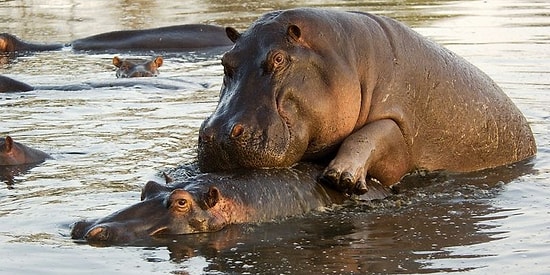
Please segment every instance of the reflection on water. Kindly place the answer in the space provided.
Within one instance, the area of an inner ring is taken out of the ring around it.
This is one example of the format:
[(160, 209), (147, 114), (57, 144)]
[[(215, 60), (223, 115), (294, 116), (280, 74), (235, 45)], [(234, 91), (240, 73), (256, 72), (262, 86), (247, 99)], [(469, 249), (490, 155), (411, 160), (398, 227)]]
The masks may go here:
[[(141, 187), (160, 170), (193, 160), (197, 131), (201, 122), (215, 107), (222, 74), (218, 53), (180, 53), (166, 57), (158, 78), (138, 81), (132, 86), (116, 80), (110, 54), (93, 55), (63, 51), (39, 53), (21, 57), (0, 66), (0, 73), (34, 85), (38, 90), (26, 93), (0, 94), (0, 135), (10, 134), (19, 141), (52, 154), (55, 159), (1, 180), (6, 183), (0, 191), (0, 273), (74, 273), (85, 268), (96, 273), (248, 273), (390, 273), (406, 274), (457, 271), (485, 274), (530, 272), (541, 274), (550, 272), (545, 262), (549, 255), (548, 210), (550, 206), (550, 141), (548, 134), (550, 75), (550, 5), (544, 1), (262, 1), (82, 1), (54, 0), (43, 3), (23, 0), (0, 2), (0, 32), (9, 32), (30, 41), (65, 42), (106, 31), (145, 28), (187, 23), (207, 23), (245, 28), (262, 13), (275, 9), (303, 6), (318, 6), (336, 9), (370, 11), (397, 18), (470, 60), (496, 80), (520, 107), (531, 124), (539, 149), (536, 159), (519, 167), (468, 175), (433, 175), (411, 178), (401, 187), (401, 194), (389, 200), (370, 203), (352, 203), (326, 211), (271, 224), (234, 226), (218, 233), (183, 236), (173, 240), (160, 240), (155, 246), (115, 247), (98, 248), (75, 243), (67, 237), (70, 223), (83, 218), (100, 217), (138, 201)], [(67, 90), (55, 87), (88, 84), (91, 89)]]

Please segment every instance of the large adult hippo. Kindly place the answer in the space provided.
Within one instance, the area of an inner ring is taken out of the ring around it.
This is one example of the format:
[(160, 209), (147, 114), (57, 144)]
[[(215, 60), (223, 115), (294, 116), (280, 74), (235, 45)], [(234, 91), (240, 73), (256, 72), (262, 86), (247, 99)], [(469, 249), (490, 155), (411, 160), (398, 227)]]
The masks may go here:
[[(141, 197), (142, 201), (98, 220), (80, 221), (73, 224), (71, 234), (72, 239), (84, 239), (90, 242), (101, 242), (113, 244), (131, 243), (165, 235), (175, 235), (218, 231), (231, 224), (265, 222), (306, 213), (324, 207), (344, 202), (348, 197), (316, 182), (316, 180), (323, 167), (306, 163), (301, 163), (291, 168), (273, 169), (261, 169), (202, 174), (185, 166), (179, 169), (177, 180), (167, 185), (157, 183), (153, 181), (148, 182), (143, 189)], [(367, 200), (381, 199), (391, 194), (390, 190), (380, 185), (360, 198)]]
[(227, 27), (227, 35), (236, 44), (223, 56), (224, 78), (217, 109), (202, 124), (199, 135), (198, 160), (203, 172), (245, 167), (273, 167), (288, 166), (301, 160), (327, 161), (323, 178), (344, 192), (361, 193), (367, 190), (366, 177), (374, 178), (386, 185), (394, 185), (405, 175), (416, 170), (445, 170), (461, 172), (478, 170), (513, 163), (533, 156), (536, 151), (533, 135), (524, 117), (515, 105), (487, 75), (459, 56), (420, 35), (401, 23), (389, 18), (366, 13), (334, 11), (309, 8), (270, 12), (260, 18), (243, 33)]
[(158, 51), (186, 51), (230, 46), (232, 43), (225, 34), (224, 28), (218, 26), (202, 24), (187, 24), (185, 25), (178, 25), (156, 28), (137, 30), (123, 30), (104, 33), (76, 40), (67, 44), (54, 43), (50, 44), (27, 42), (22, 40), (11, 34), (5, 33), (0, 33), (0, 52), (10, 53), (17, 52), (30, 52), (59, 50), (66, 46), (70, 47), (76, 51)]
[(51, 158), (50, 155), (44, 152), (27, 146), (18, 142), (15, 142), (10, 136), (6, 136), (6, 138), (0, 138), (0, 166), (5, 166), (20, 165), (37, 163), (42, 162), (47, 159)]

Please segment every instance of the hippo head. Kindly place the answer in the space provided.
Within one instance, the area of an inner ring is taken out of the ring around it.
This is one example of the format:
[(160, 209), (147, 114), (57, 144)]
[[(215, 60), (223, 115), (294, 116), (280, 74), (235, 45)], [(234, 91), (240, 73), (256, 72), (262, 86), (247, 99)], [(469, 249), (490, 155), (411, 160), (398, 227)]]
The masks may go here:
[(333, 152), (342, 140), (353, 131), (361, 117), (361, 88), (355, 72), (346, 65), (349, 61), (343, 48), (344, 36), (337, 38), (330, 30), (330, 22), (319, 20), (315, 12), (301, 14), (291, 11), (269, 13), (262, 17), (242, 34), (232, 28), (226, 28), (227, 35), (235, 44), (222, 58), (224, 77), (218, 104), (213, 114), (202, 123), (199, 134), (198, 149), (198, 161), (201, 171), (205, 172), (237, 168), (282, 167), (289, 166), (300, 160), (320, 159)]
[(117, 66), (116, 74), (117, 78), (147, 77), (152, 77), (158, 75), (158, 69), (163, 63), (163, 58), (159, 56), (152, 60), (141, 63), (135, 63), (132, 61), (125, 59), (120, 59), (117, 55), (113, 59), (113, 65)]
[(210, 187), (207, 192), (194, 194), (183, 189), (173, 189), (150, 180), (142, 190), (142, 201), (105, 217), (94, 221), (80, 221), (73, 224), (71, 234), (72, 239), (84, 239), (91, 243), (103, 243), (114, 244), (129, 243), (141, 240), (146, 240), (156, 236), (186, 234), (217, 231), (221, 229), (227, 224), (223, 217), (210, 210), (221, 198), (218, 188)]

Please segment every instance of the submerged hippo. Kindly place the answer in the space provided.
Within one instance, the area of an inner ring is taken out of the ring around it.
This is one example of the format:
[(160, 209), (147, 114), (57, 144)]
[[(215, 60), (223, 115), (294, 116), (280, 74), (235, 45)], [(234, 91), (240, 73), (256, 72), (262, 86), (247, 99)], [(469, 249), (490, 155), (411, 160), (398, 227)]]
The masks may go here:
[(33, 90), (33, 87), (27, 84), (8, 77), (0, 75), (0, 93), (9, 92), (24, 92)]
[(10, 136), (6, 136), (6, 138), (0, 138), (0, 166), (16, 165), (20, 165), (36, 163), (42, 162), (52, 157), (48, 154), (39, 150), (28, 147), (18, 142), (13, 141), (13, 140)]
[[(310, 211), (337, 203), (342, 203), (347, 197), (317, 183), (316, 179), (323, 167), (310, 164), (301, 163), (291, 168), (250, 170), (221, 173), (200, 174), (182, 179), (167, 185), (162, 185), (152, 181), (146, 184), (142, 192), (142, 201), (98, 220), (76, 222), (72, 227), (71, 238), (76, 239), (85, 239), (90, 242), (103, 242), (115, 244), (135, 242), (156, 236), (218, 231), (230, 224), (265, 222), (306, 213)], [(391, 194), (389, 189), (380, 186), (360, 198), (370, 200), (383, 198)]]
[(216, 171), (241, 167), (285, 167), (302, 160), (312, 160), (328, 163), (322, 177), (344, 192), (361, 194), (367, 190), (366, 178), (374, 178), (388, 187), (395, 184), (405, 175), (416, 170), (446, 170), (458, 172), (474, 171), (516, 162), (533, 156), (536, 151), (533, 135), (524, 117), (515, 105), (489, 77), (467, 61), (415, 32), (405, 25), (390, 18), (366, 13), (333, 11), (309, 8), (270, 12), (260, 18), (243, 33), (227, 27), (227, 35), (236, 45), (222, 57), (224, 79), (217, 108), (202, 124), (199, 135), (198, 160), (202, 171)]
[[(68, 44), (74, 51), (104, 51), (115, 50), (119, 51), (124, 50), (128, 51), (133, 50), (174, 51), (186, 51), (200, 49), (222, 47), (232, 45), (232, 43), (227, 37), (223, 28), (218, 26), (199, 24), (189, 24), (139, 30), (133, 30), (115, 31), (96, 35), (81, 39), (76, 40)], [(51, 44), (45, 44), (26, 42), (21, 40), (13, 35), (6, 33), (0, 33), (0, 52), (10, 53), (17, 52), (32, 52), (58, 50), (67, 45), (57, 43)]]
[(116, 77), (119, 78), (145, 77), (152, 77), (158, 75), (158, 68), (162, 66), (163, 62), (163, 58), (160, 56), (155, 57), (153, 60), (138, 63), (139, 61), (132, 60), (126, 59), (121, 59), (117, 56), (115, 56), (112, 61), (114, 66), (117, 67), (116, 73)]

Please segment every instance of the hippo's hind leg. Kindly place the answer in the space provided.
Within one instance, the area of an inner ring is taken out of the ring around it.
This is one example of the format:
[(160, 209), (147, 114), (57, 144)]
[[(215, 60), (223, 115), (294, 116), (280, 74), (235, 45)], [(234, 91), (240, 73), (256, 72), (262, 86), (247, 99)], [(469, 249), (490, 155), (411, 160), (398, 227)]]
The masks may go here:
[(322, 180), (331, 184), (337, 189), (349, 194), (364, 194), (368, 189), (366, 182), (366, 176), (374, 177), (384, 185), (389, 186), (399, 181), (404, 174), (411, 170), (413, 166), (411, 162), (410, 152), (400, 129), (396, 123), (389, 118), (369, 123), (362, 128), (345, 139), (341, 145), (336, 156), (329, 164), (323, 173)]

